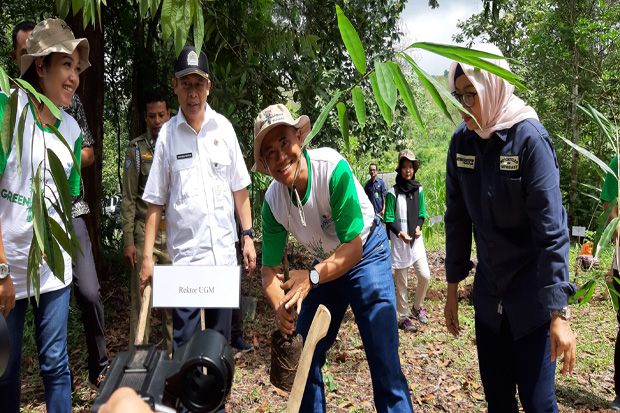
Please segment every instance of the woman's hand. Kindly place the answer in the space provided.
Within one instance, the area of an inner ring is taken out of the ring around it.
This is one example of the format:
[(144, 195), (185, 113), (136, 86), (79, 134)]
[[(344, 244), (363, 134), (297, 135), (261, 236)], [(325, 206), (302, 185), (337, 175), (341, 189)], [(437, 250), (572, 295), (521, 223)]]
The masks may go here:
[(399, 236), (399, 238), (405, 242), (407, 244), (409, 244), (413, 239), (410, 235), (403, 231), (400, 231)]
[(6, 318), (10, 312), (15, 306), (15, 288), (10, 273), (7, 277), (0, 281), (0, 313)]
[(309, 270), (293, 270), (289, 272), (290, 277), (289, 280), (280, 286), (286, 293), (280, 304), (287, 310), (291, 309), (295, 304), (297, 313), (299, 315), (303, 301), (312, 288), (309, 278)]
[(449, 283), (447, 291), (447, 298), (444, 310), (444, 314), (445, 318), (446, 326), (448, 330), (453, 336), (457, 337), (460, 332), (460, 327), (458, 317), (458, 283)]

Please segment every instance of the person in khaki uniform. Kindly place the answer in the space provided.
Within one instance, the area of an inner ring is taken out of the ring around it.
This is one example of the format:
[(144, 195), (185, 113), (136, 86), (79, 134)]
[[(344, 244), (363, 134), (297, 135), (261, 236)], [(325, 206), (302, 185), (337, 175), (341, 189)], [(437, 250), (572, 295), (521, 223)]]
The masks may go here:
[[(157, 137), (162, 126), (169, 118), (169, 111), (165, 100), (162, 95), (156, 92), (150, 92), (145, 99), (145, 117), (147, 125), (147, 131), (130, 142), (127, 151), (124, 169), (122, 192), (121, 214), (123, 230), (124, 255), (131, 268), (130, 293), (131, 297), (130, 328), (130, 343), (134, 344), (141, 302), (139, 282), (139, 272), (142, 262), (147, 205), (141, 198), (150, 172)], [(159, 264), (172, 264), (166, 246), (166, 239), (165, 220), (162, 219), (156, 238), (153, 253), (153, 260)], [(172, 315), (170, 309), (162, 309), (162, 322), (164, 326), (164, 336), (168, 353), (172, 352)], [(149, 320), (144, 331), (147, 337), (149, 333)]]

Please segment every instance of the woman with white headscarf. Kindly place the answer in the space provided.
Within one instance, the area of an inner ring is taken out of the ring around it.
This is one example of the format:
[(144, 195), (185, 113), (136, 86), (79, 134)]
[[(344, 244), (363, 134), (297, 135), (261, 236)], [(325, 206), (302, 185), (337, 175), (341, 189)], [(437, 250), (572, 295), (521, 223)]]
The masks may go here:
[[(554, 389), (556, 357), (564, 355), (563, 373), (572, 372), (575, 358), (575, 338), (569, 324), (568, 299), (576, 290), (569, 280), (568, 260), (569, 242), (566, 217), (559, 186), (559, 170), (551, 139), (532, 108), (514, 95), (514, 86), (496, 75), (464, 64), (453, 62), (449, 72), (449, 86), (455, 97), (469, 113), (462, 112), (463, 123), (457, 127), (452, 137), (447, 160), (446, 193), (446, 273), (448, 288), (445, 315), (447, 328), (455, 336), (459, 334), (458, 307), (458, 283), (466, 278), (472, 266), (470, 259), (473, 229), (478, 261), (474, 281), (474, 301), (476, 340), (481, 376), (490, 413), (518, 413), (516, 389), (525, 412), (558, 412)], [(495, 46), (485, 45), (481, 49), (500, 56), (500, 51)], [(496, 64), (510, 70), (505, 60), (492, 60)]]

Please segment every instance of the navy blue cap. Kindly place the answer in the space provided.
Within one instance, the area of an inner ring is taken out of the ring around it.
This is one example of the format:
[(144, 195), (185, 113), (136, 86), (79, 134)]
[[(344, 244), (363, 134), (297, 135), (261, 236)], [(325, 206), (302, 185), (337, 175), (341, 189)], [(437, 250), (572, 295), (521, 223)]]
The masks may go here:
[(186, 45), (182, 50), (175, 63), (174, 67), (175, 77), (178, 78), (194, 73), (199, 75), (209, 80), (209, 68), (207, 56), (204, 52), (197, 53), (195, 47), (191, 45)]

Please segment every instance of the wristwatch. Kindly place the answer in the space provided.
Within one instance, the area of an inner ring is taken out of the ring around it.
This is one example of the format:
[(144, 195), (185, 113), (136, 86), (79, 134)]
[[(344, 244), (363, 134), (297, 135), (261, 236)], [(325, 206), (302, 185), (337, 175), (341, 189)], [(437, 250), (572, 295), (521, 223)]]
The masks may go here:
[(252, 239), (256, 238), (255, 237), (255, 232), (253, 228), (251, 226), (249, 229), (243, 230), (241, 232), (242, 237), (247, 236), (248, 236)]
[(313, 288), (318, 286), (320, 281), (320, 275), (318, 271), (314, 267), (309, 270), (309, 279), (311, 284)]
[(552, 319), (556, 317), (559, 317), (566, 321), (570, 320), (570, 310), (568, 306), (566, 306), (561, 309), (557, 310), (551, 310), (550, 313)]
[(0, 263), (0, 280), (2, 280), (9, 276), (10, 272), (10, 268), (8, 264), (6, 263)]

